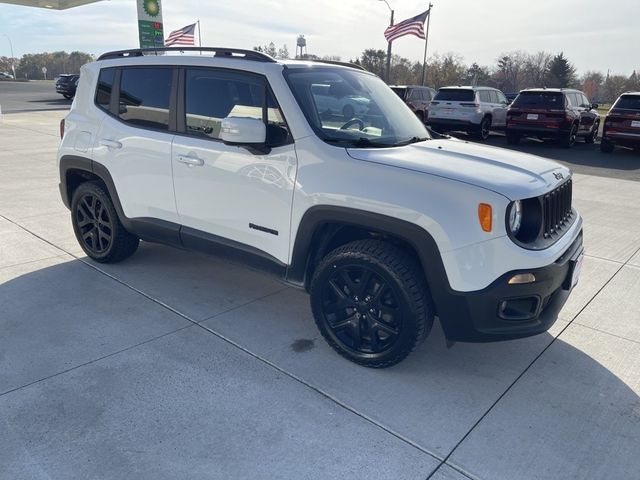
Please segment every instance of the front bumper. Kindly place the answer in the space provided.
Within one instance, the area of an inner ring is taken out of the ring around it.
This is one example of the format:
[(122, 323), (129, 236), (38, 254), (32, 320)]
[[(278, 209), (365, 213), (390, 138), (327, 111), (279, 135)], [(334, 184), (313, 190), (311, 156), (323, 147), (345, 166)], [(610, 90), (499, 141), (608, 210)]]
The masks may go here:
[[(471, 292), (459, 292), (451, 291), (446, 299), (440, 298), (436, 306), (446, 336), (450, 341), (487, 342), (526, 337), (545, 332), (552, 326), (570, 293), (572, 271), (576, 260), (583, 251), (582, 231), (555, 263), (540, 268), (514, 271), (506, 273), (482, 290)], [(535, 275), (536, 281), (532, 283), (511, 285), (508, 282), (515, 274), (530, 273)], [(523, 307), (525, 314), (514, 315), (512, 305)]]

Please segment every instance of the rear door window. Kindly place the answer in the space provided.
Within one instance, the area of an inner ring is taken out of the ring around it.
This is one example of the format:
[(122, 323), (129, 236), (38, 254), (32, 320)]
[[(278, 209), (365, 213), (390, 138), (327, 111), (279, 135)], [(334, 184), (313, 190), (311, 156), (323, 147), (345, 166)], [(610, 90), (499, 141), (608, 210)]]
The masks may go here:
[(168, 130), (170, 113), (170, 105), (173, 71), (171, 67), (145, 67), (141, 68), (123, 68), (121, 74), (118, 117), (124, 122), (136, 126), (161, 130)]
[(475, 99), (475, 92), (470, 89), (448, 89), (440, 89), (436, 95), (435, 100), (446, 101), (450, 101), (473, 102)]

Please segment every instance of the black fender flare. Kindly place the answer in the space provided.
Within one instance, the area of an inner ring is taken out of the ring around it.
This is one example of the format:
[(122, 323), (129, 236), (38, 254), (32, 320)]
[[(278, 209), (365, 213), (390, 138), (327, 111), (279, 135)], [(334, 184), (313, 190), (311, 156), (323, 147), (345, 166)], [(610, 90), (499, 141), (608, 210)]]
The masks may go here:
[(421, 227), (413, 223), (390, 216), (347, 207), (331, 206), (313, 206), (303, 216), (298, 227), (290, 264), (287, 270), (287, 281), (297, 285), (308, 287), (310, 262), (314, 261), (313, 254), (323, 240), (322, 235), (317, 234), (326, 226), (336, 225), (363, 228), (375, 233), (386, 234), (399, 239), (411, 246), (417, 254), (437, 310), (446, 303), (453, 293), (446, 272), (438, 246), (431, 234)]

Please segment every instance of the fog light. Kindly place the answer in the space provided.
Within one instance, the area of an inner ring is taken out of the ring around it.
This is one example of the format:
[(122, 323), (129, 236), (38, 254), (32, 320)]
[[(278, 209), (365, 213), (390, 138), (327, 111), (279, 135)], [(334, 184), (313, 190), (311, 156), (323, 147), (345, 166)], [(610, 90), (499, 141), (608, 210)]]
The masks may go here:
[(524, 274), (519, 274), (515, 275), (509, 279), (508, 284), (514, 285), (515, 284), (523, 284), (532, 283), (536, 281), (536, 278), (534, 274), (530, 273), (526, 273)]

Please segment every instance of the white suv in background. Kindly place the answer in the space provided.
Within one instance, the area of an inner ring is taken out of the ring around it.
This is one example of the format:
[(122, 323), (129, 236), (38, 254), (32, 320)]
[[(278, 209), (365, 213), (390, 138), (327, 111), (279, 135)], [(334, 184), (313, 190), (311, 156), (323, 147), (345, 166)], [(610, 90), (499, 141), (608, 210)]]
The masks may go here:
[(451, 131), (463, 131), (482, 141), (488, 139), (491, 130), (504, 130), (506, 123), (506, 117), (508, 102), (505, 96), (500, 90), (488, 87), (452, 86), (439, 89), (434, 99), (429, 106), (427, 124), (434, 130), (440, 133), (445, 133)]
[[(135, 252), (141, 240), (212, 253), (268, 271), (291, 285), (309, 291), (314, 319), (326, 341), (345, 358), (369, 367), (386, 367), (401, 361), (427, 336), (437, 315), (449, 341), (498, 341), (542, 333), (551, 326), (580, 273), (582, 254), (582, 219), (572, 207), (572, 179), (569, 169), (539, 157), (448, 139), (432, 139), (424, 125), (389, 87), (372, 73), (348, 66), (305, 61), (278, 61), (260, 52), (223, 48), (178, 48), (112, 52), (83, 67), (72, 109), (61, 125), (62, 140), (58, 155), (61, 199), (71, 209), (71, 220), (77, 239), (88, 256), (98, 262), (120, 262)], [(341, 115), (326, 115), (318, 101), (318, 88), (365, 100), (370, 108), (347, 119)]]

